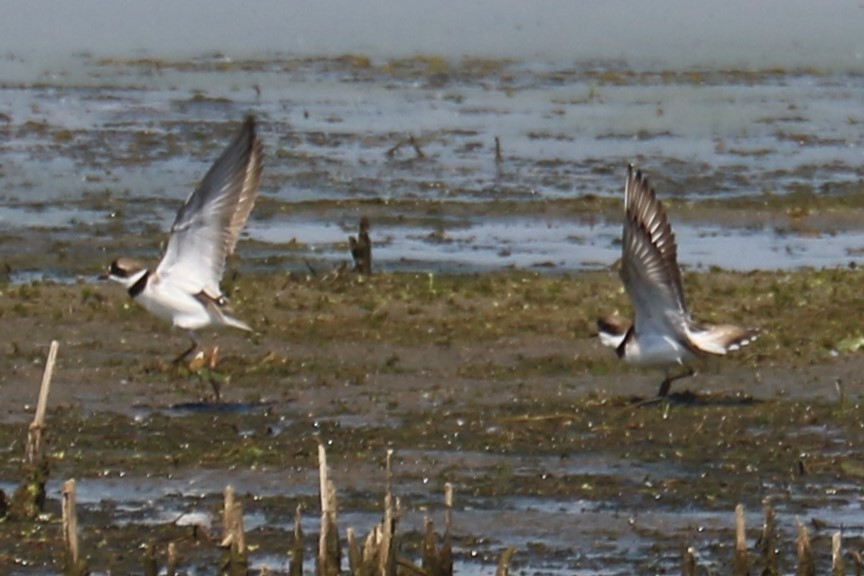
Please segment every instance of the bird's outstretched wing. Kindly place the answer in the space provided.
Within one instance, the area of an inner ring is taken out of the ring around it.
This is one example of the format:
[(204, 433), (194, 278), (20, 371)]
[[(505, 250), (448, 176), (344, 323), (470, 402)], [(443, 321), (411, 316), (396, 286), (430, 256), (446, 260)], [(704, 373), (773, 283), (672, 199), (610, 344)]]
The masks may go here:
[(676, 241), (664, 209), (647, 179), (638, 170), (634, 175), (633, 166), (629, 166), (625, 188), (625, 221), (623, 231), (621, 277), (634, 308), (634, 321), (636, 333), (668, 333), (670, 329), (683, 335), (689, 321), (677, 259), (677, 248)]
[(174, 285), (191, 293), (205, 292), (211, 296), (220, 295), (219, 284), (223, 275), (226, 257), (232, 253), (253, 207), (261, 179), (263, 147), (257, 136), (254, 117), (249, 116), (238, 134), (212, 166), (199, 185), (186, 200), (175, 219), (166, 251), (156, 271), (158, 281), (169, 281)]

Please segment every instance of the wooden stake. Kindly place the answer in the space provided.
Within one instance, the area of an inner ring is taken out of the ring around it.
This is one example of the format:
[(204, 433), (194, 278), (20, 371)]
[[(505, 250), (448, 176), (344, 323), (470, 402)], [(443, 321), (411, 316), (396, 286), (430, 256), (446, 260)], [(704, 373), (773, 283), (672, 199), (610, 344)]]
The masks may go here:
[(747, 554), (745, 518), (745, 512), (742, 504), (737, 504), (735, 511), (735, 530), (736, 536), (735, 557), (733, 565), (733, 574), (736, 576), (747, 576), (749, 573), (749, 562)]

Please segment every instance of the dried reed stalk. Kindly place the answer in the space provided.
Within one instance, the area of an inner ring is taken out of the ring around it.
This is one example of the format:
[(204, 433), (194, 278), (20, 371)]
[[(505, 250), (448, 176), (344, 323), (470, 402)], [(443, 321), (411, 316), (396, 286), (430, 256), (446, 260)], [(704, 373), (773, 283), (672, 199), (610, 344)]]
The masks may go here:
[(832, 535), (832, 570), (831, 572), (832, 576), (845, 576), (845, 568), (843, 559), (842, 542), (842, 536), (839, 530)]
[(89, 574), (86, 562), (80, 558), (78, 536), (78, 528), (76, 506), (76, 483), (73, 478), (64, 482), (62, 494), (62, 522), (65, 550), (66, 554), (64, 572), (64, 576), (84, 576)]
[(42, 380), (34, 419), (29, 428), (26, 455), (27, 462), (31, 465), (36, 465), (43, 461), (44, 457), (43, 448), (43, 436), (47, 403), (59, 346), (59, 342), (55, 340), (51, 342)]
[(798, 527), (797, 549), (798, 563), (797, 576), (816, 576), (815, 561), (812, 552), (811, 544), (808, 532), (806, 526), (797, 519), (796, 520)]
[(326, 451), (322, 443), (318, 448), (319, 464), (320, 495), (321, 509), (321, 526), (317, 564), (317, 576), (338, 576), (341, 572), (341, 549), (338, 534), (338, 523), (335, 486), (329, 478), (329, 470), (327, 464)]
[(777, 538), (776, 521), (774, 509), (770, 499), (766, 497), (763, 501), (764, 521), (761, 539), (761, 551), (763, 559), (763, 565), (762, 576), (779, 576), (778, 560), (777, 555)]
[(735, 533), (736, 537), (735, 556), (733, 567), (733, 574), (736, 576), (746, 576), (750, 573), (747, 551), (746, 536), (745, 513), (744, 508), (742, 504), (738, 504), (735, 509)]
[(304, 536), (301, 525), (302, 513), (302, 505), (296, 506), (295, 515), (294, 538), (292, 545), (291, 557), (289, 565), (289, 576), (302, 576), (303, 572), (304, 552), (304, 547), (303, 542)]

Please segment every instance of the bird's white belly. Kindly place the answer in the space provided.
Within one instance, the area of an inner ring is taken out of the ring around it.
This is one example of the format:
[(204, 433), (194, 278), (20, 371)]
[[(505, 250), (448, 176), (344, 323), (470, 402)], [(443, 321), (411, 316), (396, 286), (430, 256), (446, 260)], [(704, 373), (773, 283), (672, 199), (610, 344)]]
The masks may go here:
[(188, 330), (195, 330), (211, 324), (212, 320), (209, 313), (201, 302), (193, 296), (186, 292), (174, 289), (163, 289), (153, 290), (149, 286), (135, 299), (150, 312), (180, 328)]
[(688, 348), (675, 338), (671, 336), (647, 335), (628, 342), (625, 349), (624, 360), (630, 363), (643, 366), (668, 366), (678, 364), (686, 364), (695, 358)]

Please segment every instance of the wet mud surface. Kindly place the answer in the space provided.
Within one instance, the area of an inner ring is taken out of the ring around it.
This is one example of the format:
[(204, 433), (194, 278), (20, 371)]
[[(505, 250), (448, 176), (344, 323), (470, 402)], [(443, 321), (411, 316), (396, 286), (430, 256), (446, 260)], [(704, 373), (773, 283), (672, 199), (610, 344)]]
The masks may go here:
[[(763, 498), (774, 500), (786, 536), (791, 538), (794, 517), (819, 519), (816, 547), (827, 555), (829, 532), (842, 526), (851, 547), (860, 535), (859, 483), (864, 470), (860, 416), (862, 358), (850, 349), (862, 331), (853, 310), (861, 306), (858, 270), (768, 273), (689, 273), (684, 282), (700, 319), (733, 321), (762, 327), (766, 332), (751, 347), (702, 367), (698, 376), (673, 384), (677, 402), (639, 407), (632, 403), (655, 394), (661, 374), (625, 368), (593, 337), (593, 317), (604, 310), (628, 311), (614, 271), (557, 276), (525, 272), (467, 275), (378, 274), (371, 277), (235, 274), (231, 288), (238, 311), (261, 331), (253, 335), (209, 331), (203, 341), (221, 348), (216, 372), (174, 366), (170, 359), (188, 342), (129, 301), (115, 286), (43, 283), (5, 286), (0, 302), (5, 338), (0, 379), (4, 397), (0, 441), (8, 455), (0, 472), (6, 490), (14, 489), (48, 340), (62, 341), (48, 418), (52, 471), (47, 514), (37, 523), (0, 523), (0, 563), (9, 574), (56, 573), (60, 556), (59, 482), (77, 478), (82, 542), (93, 568), (125, 572), (139, 567), (142, 542), (176, 543), (186, 566), (204, 574), (216, 563), (222, 489), (230, 482), (243, 497), (253, 564), (284, 572), (296, 505), (304, 504), (307, 535), (317, 532), (317, 443), (325, 443), (340, 498), (340, 524), (365, 533), (379, 517), (386, 478), (383, 466), (387, 449), (394, 449), (394, 490), (402, 501), (405, 550), (410, 555), (427, 514), (441, 522), (444, 482), (456, 486), (455, 532), (460, 573), (491, 572), (501, 549), (516, 545), (516, 573), (677, 573), (682, 544), (695, 545), (704, 564), (723, 567), (731, 556), (733, 507), (745, 503), (755, 532)], [(211, 377), (221, 383), (222, 403), (214, 403)]]

